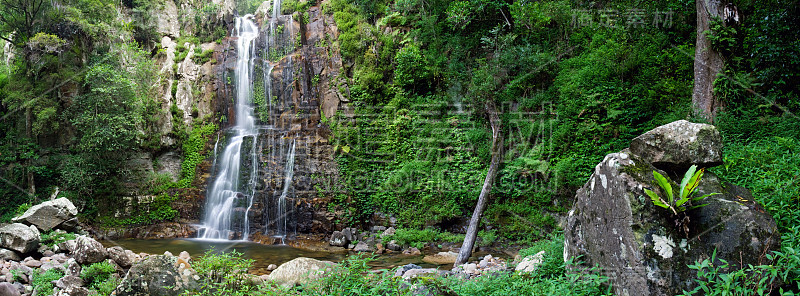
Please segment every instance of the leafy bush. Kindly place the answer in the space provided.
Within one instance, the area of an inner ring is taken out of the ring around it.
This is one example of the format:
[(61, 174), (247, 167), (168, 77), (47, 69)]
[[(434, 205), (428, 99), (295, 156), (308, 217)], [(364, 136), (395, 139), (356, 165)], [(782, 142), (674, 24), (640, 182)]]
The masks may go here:
[(47, 246), (52, 248), (54, 246), (66, 241), (76, 239), (76, 234), (67, 232), (60, 230), (52, 230), (41, 234), (41, 238), (40, 243)]
[(405, 228), (401, 228), (396, 230), (395, 234), (390, 236), (384, 237), (383, 240), (386, 241), (396, 240), (398, 244), (405, 246), (409, 246), (417, 248), (423, 248), (425, 244), (440, 242), (460, 242), (464, 240), (464, 234), (452, 234), (447, 232), (443, 232), (430, 228), (420, 230)]
[(184, 158), (181, 164), (181, 179), (177, 182), (179, 188), (188, 188), (194, 179), (196, 172), (196, 168), (205, 158), (204, 152), (206, 144), (209, 139), (208, 136), (214, 133), (217, 129), (217, 125), (213, 123), (208, 123), (194, 127), (189, 135), (188, 139), (185, 140), (182, 145)]
[(353, 255), (345, 259), (338, 264), (324, 271), (324, 276), (317, 280), (297, 289), (293, 290), (301, 295), (349, 295), (353, 296), (362, 295), (412, 295), (408, 285), (404, 285), (402, 278), (394, 278), (392, 272), (374, 273), (369, 272), (369, 267), (368, 263), (375, 259), (371, 257), (362, 257), (357, 255)]
[(465, 281), (457, 278), (447, 278), (443, 279), (445, 286), (454, 291), (456, 295), (571, 295), (607, 295), (611, 293), (611, 288), (606, 277), (595, 274), (582, 275), (578, 274), (566, 274), (566, 266), (572, 262), (564, 263), (563, 258), (563, 235), (553, 235), (548, 239), (537, 242), (532, 247), (519, 251), (522, 258), (545, 250), (544, 261), (534, 272), (529, 274), (500, 272)]
[(227, 295), (248, 295), (258, 289), (248, 279), (248, 269), (252, 266), (253, 260), (240, 258), (242, 254), (234, 250), (230, 252), (221, 252), (211, 249), (206, 252), (203, 256), (193, 263), (193, 267), (201, 277), (201, 286), (200, 291), (188, 291), (190, 295), (218, 295), (221, 293)]
[(419, 48), (413, 45), (409, 45), (397, 51), (394, 60), (396, 64), (394, 75), (394, 83), (399, 86), (409, 91), (420, 93), (426, 93), (430, 88), (432, 75), (428, 65), (427, 60), (423, 57)]
[(118, 277), (114, 276), (110, 276), (106, 281), (95, 283), (92, 288), (94, 290), (100, 295), (107, 296), (111, 295), (115, 290), (122, 280)]
[(31, 283), (37, 295), (52, 295), (54, 286), (52, 282), (58, 280), (64, 276), (64, 272), (58, 269), (50, 269), (43, 273), (41, 270), (34, 270), (31, 274)]
[(105, 260), (101, 262), (95, 263), (83, 268), (81, 272), (80, 277), (84, 281), (84, 285), (93, 289), (99, 290), (103, 288), (104, 285), (109, 285), (105, 282), (108, 282), (112, 274), (117, 272), (115, 267)]
[(136, 203), (132, 206), (133, 210), (128, 213), (124, 213), (128, 218), (121, 219), (113, 216), (100, 216), (99, 219), (104, 225), (113, 227), (117, 226), (138, 225), (146, 225), (153, 224), (158, 222), (172, 220), (178, 216), (178, 211), (172, 208), (172, 203), (179, 198), (178, 194), (172, 196), (166, 193), (162, 193), (154, 198), (151, 202), (142, 204)]

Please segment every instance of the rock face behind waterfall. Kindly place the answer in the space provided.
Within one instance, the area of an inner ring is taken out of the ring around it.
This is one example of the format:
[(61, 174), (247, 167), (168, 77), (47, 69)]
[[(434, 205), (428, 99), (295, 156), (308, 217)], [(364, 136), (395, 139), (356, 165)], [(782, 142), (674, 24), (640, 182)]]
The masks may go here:
[[(721, 146), (718, 133), (713, 126), (682, 121), (656, 128), (633, 141), (639, 146), (608, 155), (595, 168), (589, 180), (577, 193), (575, 205), (569, 214), (565, 235), (565, 259), (581, 256), (582, 264), (571, 271), (578, 272), (585, 268), (599, 266), (605, 274), (610, 275), (616, 295), (674, 295), (693, 287), (697, 272), (686, 267), (696, 261), (710, 258), (716, 249), (718, 259), (725, 259), (735, 268), (749, 264), (755, 265), (768, 263), (764, 255), (779, 248), (780, 237), (773, 219), (755, 202), (747, 189), (719, 180), (712, 172), (706, 172), (695, 194), (722, 193), (706, 198), (703, 202), (708, 206), (686, 211), (688, 235), (682, 227), (676, 226), (677, 217), (665, 209), (654, 205), (643, 189), (648, 188), (657, 192), (652, 171), (657, 171), (680, 182), (687, 166), (692, 164), (713, 165), (721, 162)], [(673, 189), (679, 186), (673, 181)]]

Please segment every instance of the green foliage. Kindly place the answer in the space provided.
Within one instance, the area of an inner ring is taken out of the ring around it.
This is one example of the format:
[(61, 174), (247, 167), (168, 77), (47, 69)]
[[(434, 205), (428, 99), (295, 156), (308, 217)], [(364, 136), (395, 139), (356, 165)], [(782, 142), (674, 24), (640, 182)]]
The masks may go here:
[(84, 285), (92, 289), (101, 290), (97, 288), (104, 286), (103, 285), (110, 280), (111, 275), (117, 272), (115, 267), (106, 261), (95, 263), (83, 268), (80, 274), (80, 278), (84, 280)]
[(192, 129), (187, 139), (183, 143), (183, 154), (184, 158), (181, 164), (181, 179), (177, 182), (179, 188), (187, 188), (194, 179), (197, 165), (201, 163), (205, 158), (205, 147), (210, 135), (217, 131), (217, 125), (213, 123), (206, 123)]
[(115, 290), (122, 280), (119, 277), (111, 276), (105, 281), (94, 284), (92, 289), (100, 295), (104, 296), (108, 296), (112, 294)]
[(659, 187), (661, 187), (664, 193), (663, 198), (653, 191), (648, 189), (644, 189), (645, 193), (652, 199), (654, 205), (670, 210), (675, 214), (688, 210), (705, 206), (707, 204), (701, 204), (695, 205), (694, 203), (699, 202), (709, 196), (715, 195), (721, 193), (713, 193), (695, 197), (692, 197), (692, 194), (700, 183), (705, 170), (705, 168), (698, 170), (696, 165), (692, 165), (687, 171), (684, 176), (679, 187), (679, 192), (676, 197), (673, 193), (673, 188), (669, 179), (665, 177), (656, 171), (652, 172)]
[(53, 282), (63, 277), (64, 273), (63, 271), (55, 268), (43, 272), (37, 269), (31, 272), (31, 284), (34, 290), (37, 295), (52, 295), (54, 287)]
[(426, 61), (417, 47), (413, 45), (409, 45), (397, 51), (394, 60), (396, 65), (394, 75), (394, 81), (396, 85), (408, 91), (419, 93), (425, 93), (430, 89), (431, 85), (432, 74)]
[(99, 219), (102, 224), (113, 227), (135, 225), (147, 225), (174, 219), (178, 216), (178, 211), (172, 207), (172, 202), (178, 199), (178, 195), (171, 196), (166, 193), (162, 193), (153, 197), (153, 200), (141, 204), (134, 201), (132, 205), (132, 211), (127, 213), (122, 213), (129, 218), (120, 218), (109, 216), (101, 216)]
[(210, 61), (213, 55), (214, 51), (213, 49), (203, 50), (198, 46), (196, 47), (195, 48), (195, 52), (193, 56), (192, 55), (192, 60), (197, 64), (201, 65), (206, 63), (206, 62)]
[(47, 246), (51, 248), (54, 246), (66, 241), (76, 239), (76, 234), (67, 232), (60, 230), (52, 230), (41, 234), (40, 243)]
[(800, 184), (795, 173), (800, 169), (800, 139), (785, 137), (771, 137), (750, 141), (742, 141), (738, 139), (730, 142), (726, 141), (724, 147), (724, 166), (710, 169), (722, 178), (734, 184), (744, 184), (752, 192), (755, 199), (774, 217), (781, 232), (789, 232), (797, 223), (796, 218), (800, 213)]
[(221, 252), (210, 249), (192, 265), (201, 277), (201, 287), (199, 291), (188, 291), (183, 294), (190, 295), (250, 295), (250, 293), (254, 293), (257, 288), (252, 281), (248, 280), (247, 270), (252, 266), (253, 260), (245, 259), (240, 258), (242, 254), (234, 250), (230, 252)]
[(135, 92), (134, 81), (118, 68), (105, 64), (97, 64), (88, 71), (85, 78), (85, 84), (90, 89), (88, 93), (77, 98), (71, 108), (73, 116), (72, 123), (80, 132), (78, 143), (80, 148), (84, 151), (98, 153), (114, 153), (138, 146), (141, 134), (137, 128), (143, 122), (142, 113), (142, 101), (138, 100)]
[(13, 213), (15, 218), (16, 217), (19, 216), (25, 213), (32, 205), (29, 203), (23, 203), (22, 205), (21, 203)]
[[(716, 258), (716, 249), (711, 258), (689, 265), (690, 269), (697, 270), (698, 286), (691, 291), (684, 291), (684, 295), (708, 295), (712, 296), (755, 295), (774, 295), (776, 291), (780, 295), (796, 295), (792, 291), (786, 290), (782, 287), (775, 289), (775, 285), (784, 280), (791, 274), (796, 272), (798, 265), (797, 253), (793, 254), (795, 263), (791, 266), (773, 265), (749, 265), (743, 268), (732, 270), (727, 260)], [(772, 260), (776, 256), (768, 255), (768, 259)], [(793, 288), (800, 289), (800, 283), (798, 286)]]
[(711, 20), (709, 25), (710, 31), (704, 32), (711, 44), (712, 49), (724, 53), (730, 53), (737, 43), (736, 38), (737, 32), (735, 26), (725, 26), (723, 21), (717, 17)]
[(549, 238), (538, 242), (531, 247), (520, 251), (522, 257), (533, 255), (541, 251), (545, 251), (543, 263), (531, 274), (519, 273), (498, 273), (481, 276), (470, 280), (464, 281), (455, 277), (442, 279), (445, 285), (457, 295), (608, 295), (612, 292), (607, 278), (596, 274), (566, 274), (566, 266), (572, 261), (564, 263), (563, 257), (563, 235), (553, 235)]
[[(305, 0), (285, 0), (287, 1), (282, 1), (281, 6), (281, 14), (291, 14), (294, 12), (298, 12), (303, 13), (307, 11), (307, 9), (315, 4), (315, 1)], [(308, 23), (307, 19), (304, 23)]]
[(447, 22), (454, 27), (459, 29), (463, 29), (471, 22), (472, 18), (471, 4), (470, 1), (454, 1), (449, 4), (447, 11)]
[[(786, 295), (800, 293), (800, 229), (796, 218), (800, 213), (800, 185), (797, 181), (796, 171), (800, 170), (800, 140), (793, 137), (766, 136), (765, 134), (774, 129), (774, 134), (791, 133), (795, 131), (782, 131), (783, 125), (794, 121), (788, 120), (769, 122), (758, 127), (726, 124), (720, 126), (725, 137), (724, 166), (710, 169), (723, 179), (735, 184), (744, 184), (752, 192), (754, 197), (774, 218), (782, 235), (781, 242), (781, 250), (767, 255), (771, 265), (746, 266), (741, 270), (724, 270), (725, 263), (712, 260), (696, 262), (693, 268), (698, 270), (699, 286), (692, 294), (703, 293), (699, 291), (713, 290), (710, 295), (753, 295), (768, 287), (765, 283), (779, 280), (784, 282), (783, 289)], [(737, 293), (724, 294), (722, 287), (728, 287)]]
[(393, 277), (393, 272), (384, 272), (380, 274), (370, 273), (369, 262), (374, 260), (374, 258), (363, 256), (353, 255), (343, 260), (337, 265), (332, 266), (323, 272), (326, 274), (318, 280), (310, 283), (300, 288), (294, 289), (301, 295), (348, 295), (352, 296), (363, 295), (411, 295), (408, 285), (403, 285), (403, 279)]
[[(405, 228), (398, 228), (394, 235), (388, 236), (383, 238), (384, 241), (396, 240), (399, 245), (405, 246), (409, 246), (421, 249), (426, 244), (430, 243), (453, 242), (459, 242), (464, 240), (464, 234), (454, 234), (446, 232), (442, 232), (432, 228), (428, 228), (420, 230)], [(489, 237), (492, 235), (484, 233), (483, 237)]]
[(565, 1), (537, 1), (537, 2), (521, 0), (516, 0), (513, 4), (509, 6), (510, 14), (517, 26), (521, 26), (529, 30), (541, 30), (555, 21), (560, 26), (567, 25), (571, 18), (571, 14), (569, 2)]

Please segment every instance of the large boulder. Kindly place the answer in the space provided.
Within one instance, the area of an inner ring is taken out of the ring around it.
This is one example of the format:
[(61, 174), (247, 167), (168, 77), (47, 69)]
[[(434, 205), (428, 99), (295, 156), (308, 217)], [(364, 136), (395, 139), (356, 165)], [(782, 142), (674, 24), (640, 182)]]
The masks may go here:
[(334, 231), (331, 236), (329, 243), (332, 246), (342, 247), (346, 247), (349, 243), (350, 242), (341, 231)]
[[(611, 277), (616, 295), (675, 295), (684, 290), (691, 290), (695, 286), (696, 271), (686, 267), (698, 260), (710, 258), (716, 249), (718, 259), (727, 260), (735, 268), (749, 264), (757, 265), (766, 263), (763, 255), (779, 248), (779, 236), (774, 220), (753, 199), (746, 189), (730, 184), (724, 184), (712, 173), (706, 172), (697, 190), (697, 194), (722, 193), (707, 198), (703, 201), (707, 206), (674, 215), (671, 211), (654, 205), (652, 201), (644, 192), (644, 188), (658, 191), (654, 185), (653, 171), (658, 170), (643, 157), (636, 155), (627, 149), (620, 152), (607, 155), (603, 161), (596, 166), (589, 180), (577, 193), (574, 207), (569, 213), (565, 234), (564, 260), (580, 256), (583, 265), (571, 268), (574, 273), (599, 265), (603, 272)], [(664, 139), (678, 143), (685, 140)], [(671, 180), (674, 188), (678, 186)], [(666, 176), (667, 172), (659, 171)]]
[(20, 292), (15, 286), (10, 283), (6, 282), (2, 282), (1, 284), (0, 282), (0, 296), (21, 296)]
[(333, 266), (333, 263), (328, 261), (322, 261), (310, 258), (298, 257), (281, 265), (270, 274), (268, 279), (284, 287), (291, 287), (297, 284), (304, 284), (323, 276), (325, 270)]
[(75, 247), (72, 253), (73, 253), (74, 259), (79, 263), (84, 265), (89, 264), (100, 262), (106, 259), (108, 255), (106, 248), (102, 246), (102, 244), (91, 238), (86, 236), (80, 236), (75, 239)]
[(59, 296), (85, 296), (89, 294), (89, 290), (87, 288), (83, 287), (84, 283), (82, 279), (78, 276), (72, 275), (67, 275), (56, 281), (55, 280), (55, 285), (58, 290), (58, 292), (54, 295)]
[(150, 256), (143, 260), (133, 265), (114, 292), (118, 296), (170, 296), (179, 295), (185, 291), (195, 291), (200, 288), (198, 283), (199, 277), (195, 271), (183, 260), (173, 256), (165, 255), (159, 255), (157, 256)]
[(30, 225), (34, 225), (42, 231), (48, 231), (57, 228), (62, 228), (66, 230), (72, 230), (77, 225), (77, 221), (76, 217), (78, 213), (77, 209), (69, 199), (63, 197), (51, 201), (47, 201), (31, 207), (24, 213), (20, 216), (12, 219), (12, 221)]
[(132, 266), (133, 262), (133, 253), (128, 250), (126, 250), (119, 246), (114, 246), (106, 249), (109, 258), (112, 259), (115, 263), (124, 268), (128, 268)]
[(540, 251), (534, 255), (528, 256), (523, 259), (515, 268), (515, 271), (524, 272), (529, 272), (527, 273), (533, 272), (543, 263), (544, 259), (545, 251)]
[(13, 261), (20, 261), (21, 259), (19, 255), (15, 252), (11, 250), (0, 248), (0, 260)]
[(458, 256), (458, 253), (452, 252), (439, 252), (439, 253), (432, 255), (425, 256), (423, 259), (424, 262), (432, 264), (442, 265), (453, 264), (456, 260)]
[(3, 248), (15, 251), (21, 253), (27, 253), (37, 249), (41, 238), (40, 233), (35, 226), (29, 226), (19, 223), (15, 223), (9, 224), (0, 227), (0, 248)]
[(701, 167), (710, 167), (722, 164), (722, 139), (717, 129), (712, 125), (706, 124), (692, 123), (685, 120), (681, 120), (657, 127), (633, 139), (630, 146), (630, 151), (634, 154), (640, 156), (642, 160), (649, 163), (662, 170), (678, 171), (682, 173), (692, 165), (697, 165)]

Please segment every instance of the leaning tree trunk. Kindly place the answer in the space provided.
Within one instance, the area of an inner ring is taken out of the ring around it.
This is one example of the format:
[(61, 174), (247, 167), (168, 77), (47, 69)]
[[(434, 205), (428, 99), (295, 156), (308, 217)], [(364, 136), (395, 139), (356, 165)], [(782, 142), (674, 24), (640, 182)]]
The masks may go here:
[(503, 139), (501, 135), (501, 124), (495, 107), (493, 102), (487, 100), (485, 104), (485, 109), (488, 114), (492, 132), (491, 162), (481, 191), (479, 196), (478, 201), (471, 218), (465, 238), (454, 266), (458, 266), (465, 263), (470, 256), (476, 239), (481, 216), (486, 206), (487, 200), (495, 178), (502, 155), (501, 151)]
[[(26, 160), (27, 181), (29, 193), (30, 196), (34, 196), (36, 192), (35, 181), (32, 166), (33, 166), (33, 162), (31, 158)], [(25, 133), (29, 141), (33, 141), (32, 128), (32, 111), (30, 106), (25, 108), (25, 116), (26, 120)]]
[(694, 86), (692, 99), (692, 103), (695, 115), (703, 118), (713, 123), (718, 112), (721, 109), (722, 105), (718, 98), (714, 96), (713, 89), (713, 83), (719, 73), (721, 72), (724, 65), (723, 56), (711, 47), (710, 41), (707, 37), (707, 33), (710, 29), (710, 21), (716, 17), (722, 17), (724, 6), (719, 0), (696, 0), (697, 19), (696, 34), (696, 46), (694, 64)]

